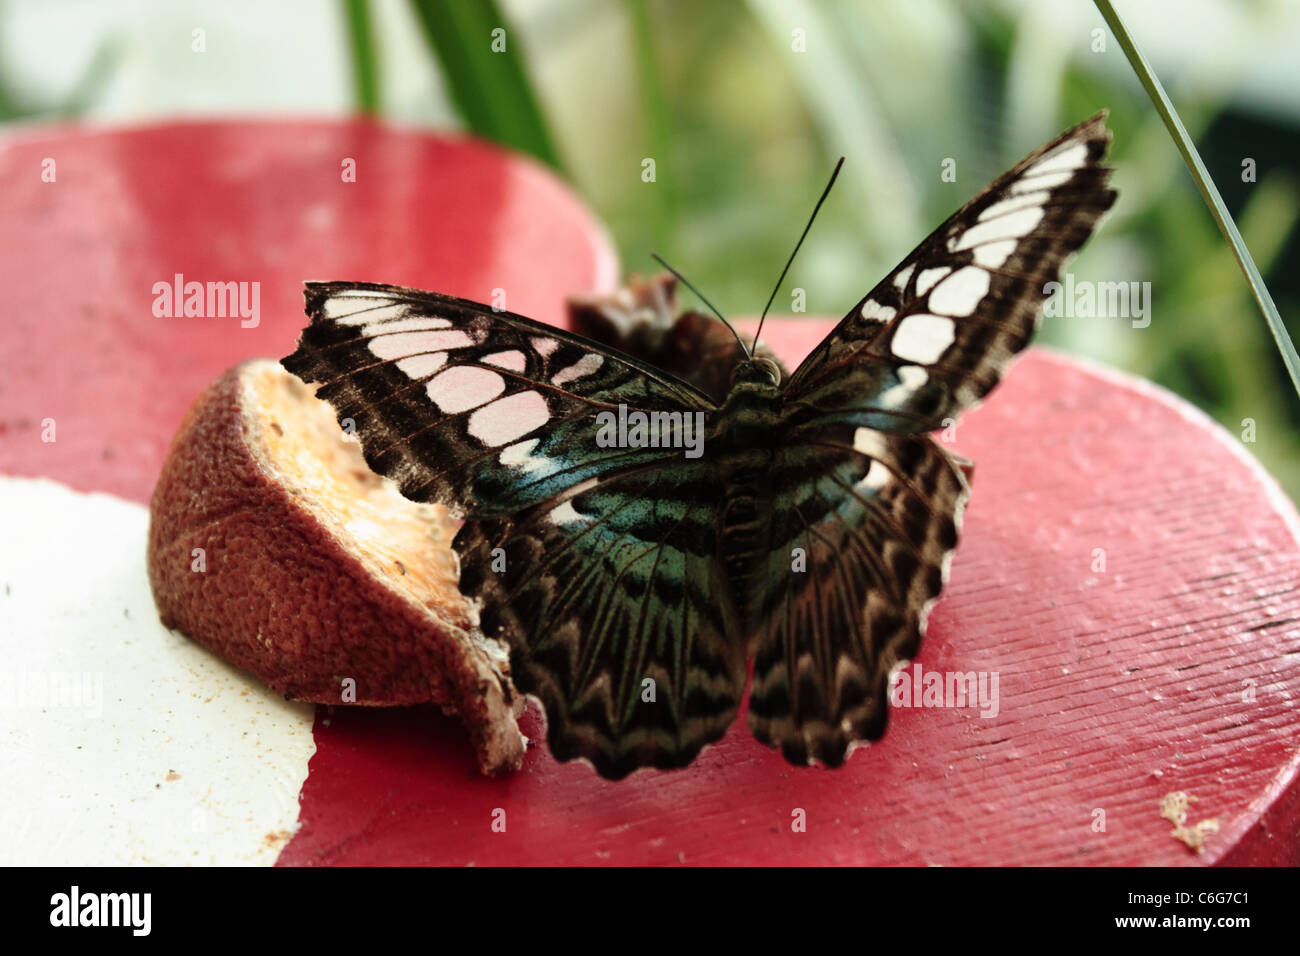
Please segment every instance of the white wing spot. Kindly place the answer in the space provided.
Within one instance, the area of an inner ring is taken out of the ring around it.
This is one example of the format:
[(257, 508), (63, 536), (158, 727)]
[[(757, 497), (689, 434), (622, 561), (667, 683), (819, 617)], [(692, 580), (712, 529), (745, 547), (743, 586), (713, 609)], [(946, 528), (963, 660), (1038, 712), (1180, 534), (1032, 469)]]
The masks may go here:
[(552, 466), (551, 459), (532, 455), (540, 440), (534, 437), (525, 441), (509, 445), (500, 452), (498, 459), (501, 465), (509, 467), (515, 467), (530, 475), (539, 475), (548, 473)]
[(904, 289), (908, 282), (914, 269), (914, 265), (909, 265), (903, 269), (895, 276), (894, 281), (895, 286), (900, 289)]
[(526, 358), (520, 350), (507, 350), (485, 356), (481, 361), (486, 364), (517, 372), (524, 372), (526, 367)]
[(455, 414), (475, 408), (490, 401), (505, 390), (506, 384), (502, 376), (489, 370), (470, 366), (453, 366), (434, 377), (426, 386), (427, 394), (443, 414)]
[(891, 474), (887, 466), (877, 459), (873, 458), (866, 475), (857, 484), (873, 491), (878, 491), (890, 482)]
[(923, 295), (929, 291), (938, 282), (951, 272), (951, 268), (946, 266), (923, 270), (918, 277), (916, 289), (918, 295)]
[(1088, 143), (1081, 141), (1062, 146), (1044, 156), (1028, 167), (1022, 175), (1026, 177), (1061, 171), (1074, 171), (1081, 167), (1086, 161), (1088, 154)]
[(1043, 209), (1038, 206), (1032, 206), (990, 221), (979, 223), (964, 232), (952, 251), (960, 251), (988, 242), (1011, 238), (1022, 237), (1034, 229), (1043, 218)]
[(1052, 189), (1069, 181), (1075, 174), (1075, 170), (1062, 170), (1032, 175), (1028, 174), (1023, 178), (1014, 183), (1008, 191), (1009, 195), (1023, 195)]
[(891, 408), (899, 406), (910, 398), (928, 382), (928, 374), (923, 367), (915, 365), (903, 365), (897, 367), (895, 371), (898, 383), (887, 388), (880, 396), (880, 402), (883, 407)]
[(446, 352), (436, 352), (432, 353), (424, 353), (400, 359), (394, 364), (411, 379), (423, 379), (431, 375), (446, 364), (448, 356)]
[(550, 414), (546, 401), (538, 392), (530, 390), (513, 394), (496, 400), (475, 411), (470, 417), (467, 426), (469, 434), (487, 446), (493, 447), (511, 442), (540, 427), (548, 421)]
[(935, 313), (954, 316), (967, 316), (972, 314), (989, 291), (991, 278), (988, 272), (976, 266), (965, 266), (941, 283), (930, 296), (927, 307)]
[(361, 332), (363, 336), (375, 336), (403, 332), (444, 329), (449, 328), (451, 324), (450, 320), (430, 317), (411, 317), (389, 321), (371, 321), (364, 325)]
[(913, 390), (922, 387), (928, 380), (928, 374), (924, 368), (914, 365), (905, 365), (897, 368), (896, 375), (903, 386)]
[(381, 322), (403, 317), (410, 309), (409, 303), (393, 303), (391, 296), (379, 294), (342, 294), (326, 300), (322, 309), (322, 316), (346, 325), (361, 325)]
[(1010, 198), (1004, 199), (987, 207), (978, 217), (981, 222), (1007, 214), (1029, 206), (1041, 205), (1047, 202), (1051, 194), (1045, 190), (1036, 190), (1036, 191), (1014, 195)]
[(570, 501), (567, 500), (549, 512), (549, 520), (556, 525), (565, 525), (577, 522), (588, 522), (589, 518), (577, 512)]
[(923, 313), (907, 316), (895, 330), (890, 346), (895, 356), (906, 361), (925, 364), (930, 364), (938, 360), (955, 338), (955, 324), (951, 318)]
[(864, 427), (858, 427), (855, 432), (853, 446), (854, 450), (873, 459), (880, 459), (885, 457), (888, 452), (886, 442), (881, 434), (871, 429)]
[(545, 358), (550, 355), (559, 347), (559, 343), (556, 339), (545, 337), (532, 337), (531, 342), (534, 349)]
[(460, 348), (472, 345), (473, 341), (467, 333), (460, 331), (427, 331), (423, 332), (406, 332), (389, 335), (380, 335), (370, 340), (368, 344), (369, 350), (377, 357), (383, 360), (399, 359), (419, 353), (444, 351), (448, 349)]
[(893, 307), (882, 305), (868, 298), (862, 306), (860, 313), (863, 320), (889, 322), (895, 317), (897, 311)]
[(603, 356), (596, 353), (588, 353), (572, 365), (562, 370), (553, 377), (552, 383), (556, 385), (562, 385), (574, 380), (590, 375), (600, 369), (603, 364)]
[(559, 525), (574, 522), (588, 522), (590, 518), (577, 512), (572, 505), (573, 499), (598, 483), (598, 479), (591, 478), (573, 487), (570, 497), (550, 512), (549, 517), (552, 523)]
[(1015, 250), (1018, 244), (1018, 239), (1007, 239), (983, 244), (976, 247), (973, 251), (974, 260), (976, 264), (989, 269), (995, 269), (1002, 266)]

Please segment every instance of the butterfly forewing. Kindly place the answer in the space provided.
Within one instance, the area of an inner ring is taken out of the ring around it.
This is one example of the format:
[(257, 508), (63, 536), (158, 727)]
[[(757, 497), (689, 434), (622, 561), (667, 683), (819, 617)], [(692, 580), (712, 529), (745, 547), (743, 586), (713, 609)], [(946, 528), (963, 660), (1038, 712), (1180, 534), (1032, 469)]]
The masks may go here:
[(1106, 185), (1110, 170), (1099, 164), (1110, 140), (1102, 112), (1032, 153), (949, 218), (863, 299), (795, 372), (788, 390), (791, 399), (815, 404), (819, 414), (873, 428), (903, 433), (934, 430), (975, 404), (996, 385), (1010, 359), (1028, 344), (1039, 321), (1047, 283), (1056, 280), (1065, 261), (1082, 246), (1117, 194)]
[(390, 286), (347, 283), (312, 283), (307, 286), (307, 310), (312, 319), (295, 352), (283, 365), (305, 381), (319, 383), (318, 396), (331, 402), (342, 424), (358, 436), (369, 466), (395, 481), (407, 498), (443, 503), (462, 516), (510, 513), (553, 496), (583, 480), (668, 458), (665, 450), (597, 445), (595, 415), (624, 406), (631, 410), (692, 412), (713, 410), (713, 403), (695, 389), (626, 355), (531, 320), (450, 297)]

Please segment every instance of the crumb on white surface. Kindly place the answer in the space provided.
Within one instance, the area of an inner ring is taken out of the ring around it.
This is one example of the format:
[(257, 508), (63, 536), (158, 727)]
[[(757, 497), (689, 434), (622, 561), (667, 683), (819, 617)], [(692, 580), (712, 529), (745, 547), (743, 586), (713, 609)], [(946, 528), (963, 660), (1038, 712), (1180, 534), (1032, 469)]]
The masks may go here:
[(271, 864), (298, 825), (299, 795), (314, 748), (312, 706), (288, 702), (190, 640), (161, 626), (154, 607), (145, 567), (148, 514), (145, 507), (103, 494), (84, 494), (48, 480), (0, 477), (7, 524), (0, 542), (0, 651), (6, 666), (0, 673), (0, 756), (7, 770), (0, 778), (0, 865)]

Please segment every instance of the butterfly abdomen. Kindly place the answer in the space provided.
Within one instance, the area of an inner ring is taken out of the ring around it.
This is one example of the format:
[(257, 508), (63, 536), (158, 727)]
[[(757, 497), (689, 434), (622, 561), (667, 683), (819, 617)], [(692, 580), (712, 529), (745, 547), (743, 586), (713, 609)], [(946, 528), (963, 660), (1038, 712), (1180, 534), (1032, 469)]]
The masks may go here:
[(762, 592), (760, 585), (765, 568), (771, 513), (773, 460), (779, 443), (780, 392), (768, 369), (758, 363), (746, 363), (737, 369), (726, 403), (719, 415), (712, 448), (705, 448), (718, 468), (721, 487), (726, 489), (721, 509), (719, 546), (735, 600), (747, 627), (761, 610)]

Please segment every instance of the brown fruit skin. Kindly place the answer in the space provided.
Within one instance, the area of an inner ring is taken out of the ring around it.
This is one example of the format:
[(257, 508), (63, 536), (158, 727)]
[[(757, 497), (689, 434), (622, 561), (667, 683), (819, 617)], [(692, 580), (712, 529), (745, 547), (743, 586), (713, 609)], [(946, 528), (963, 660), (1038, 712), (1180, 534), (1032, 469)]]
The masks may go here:
[[(383, 583), (313, 515), (314, 503), (290, 491), (254, 450), (258, 425), (250, 420), (248, 383), (260, 360), (256, 360), (231, 368), (198, 397), (175, 436), (152, 497), (148, 541), (148, 575), (162, 623), (191, 637), (233, 664), (251, 672), (288, 698), (333, 705), (342, 704), (344, 678), (355, 679), (356, 704), (401, 705), (434, 703), (461, 717), (476, 749), (483, 773), (518, 768), (526, 743), (516, 724), (516, 696), (505, 665), (471, 635), (465, 602), (456, 590), (419, 604)], [(195, 548), (204, 548), (205, 572), (192, 570)]]

